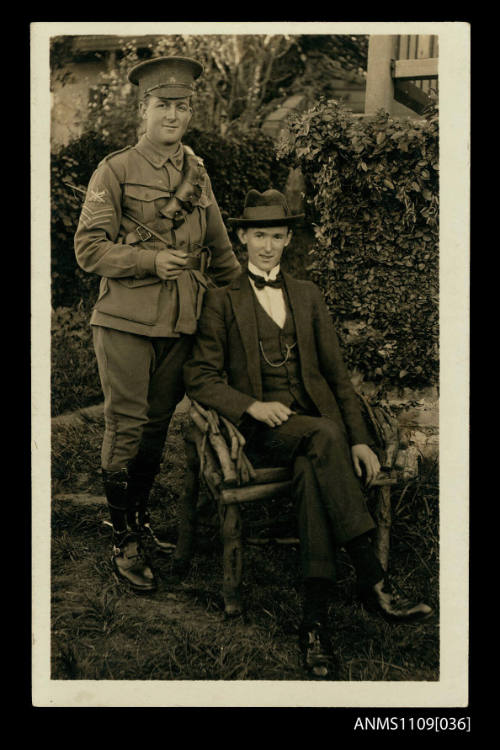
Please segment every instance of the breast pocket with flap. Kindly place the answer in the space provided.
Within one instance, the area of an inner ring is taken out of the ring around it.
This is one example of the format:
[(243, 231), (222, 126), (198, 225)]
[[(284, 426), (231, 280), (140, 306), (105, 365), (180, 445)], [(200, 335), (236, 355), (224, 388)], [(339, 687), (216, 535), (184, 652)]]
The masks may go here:
[(133, 217), (144, 223), (153, 222), (159, 214), (159, 212), (167, 203), (173, 191), (154, 186), (127, 183), (123, 185), (123, 209)]

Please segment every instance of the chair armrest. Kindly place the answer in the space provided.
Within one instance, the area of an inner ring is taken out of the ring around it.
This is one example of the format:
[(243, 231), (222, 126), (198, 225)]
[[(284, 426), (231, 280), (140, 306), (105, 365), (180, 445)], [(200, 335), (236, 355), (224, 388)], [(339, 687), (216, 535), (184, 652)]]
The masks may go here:
[(223, 486), (230, 487), (247, 484), (255, 479), (255, 470), (243, 450), (246, 441), (233, 423), (212, 409), (206, 409), (196, 401), (192, 400), (189, 415), (192, 424), (205, 438), (204, 451), (211, 448), (221, 473)]

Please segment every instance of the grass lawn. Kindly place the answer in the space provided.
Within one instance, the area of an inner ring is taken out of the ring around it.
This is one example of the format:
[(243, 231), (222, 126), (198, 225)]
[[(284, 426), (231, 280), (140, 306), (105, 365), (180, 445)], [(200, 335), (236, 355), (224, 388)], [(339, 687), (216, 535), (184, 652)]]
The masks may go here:
[[(52, 680), (308, 680), (300, 665), (296, 629), (300, 618), (299, 557), (296, 545), (246, 544), (244, 559), (244, 594), (246, 613), (233, 621), (225, 619), (221, 592), (222, 562), (214, 511), (206, 505), (195, 555), (188, 577), (180, 581), (172, 576), (170, 559), (158, 556), (153, 560), (160, 586), (153, 595), (135, 595), (112, 577), (110, 557), (111, 531), (103, 522), (109, 517), (103, 499), (99, 471), (103, 418), (90, 416), (81, 421), (54, 424), (52, 440), (53, 471), (52, 558)], [(337, 680), (402, 681), (433, 681), (439, 679), (439, 637), (438, 618), (424, 625), (388, 624), (381, 618), (368, 614), (356, 600), (354, 572), (346, 553), (338, 551), (338, 579), (330, 612), (332, 641), (340, 662)], [(423, 465), (420, 480), (394, 490), (391, 571), (397, 584), (438, 608), (438, 491), (436, 466)], [(172, 542), (176, 540), (176, 508), (182, 485), (184, 457), (182, 445), (183, 414), (175, 414), (162, 469), (152, 495), (152, 517)], [(250, 504), (244, 510), (244, 527), (253, 539), (263, 534), (262, 519), (270, 520), (283, 536), (297, 536), (289, 502)]]

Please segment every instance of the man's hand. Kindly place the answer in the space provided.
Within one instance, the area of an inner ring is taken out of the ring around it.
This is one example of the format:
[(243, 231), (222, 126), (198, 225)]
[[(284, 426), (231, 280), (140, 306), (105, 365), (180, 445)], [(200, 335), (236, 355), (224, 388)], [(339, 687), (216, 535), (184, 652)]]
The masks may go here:
[(351, 447), (351, 451), (356, 475), (361, 478), (362, 476), (362, 472), (361, 463), (365, 469), (366, 479), (365, 483), (369, 488), (380, 471), (380, 463), (375, 453), (365, 444), (357, 444)]
[(247, 408), (246, 412), (255, 419), (264, 423), (271, 427), (278, 426), (287, 421), (290, 415), (294, 413), (289, 407), (279, 402), (267, 402), (255, 401)]
[(187, 252), (174, 249), (170, 249), (166, 250), (162, 250), (157, 253), (155, 259), (156, 274), (163, 280), (168, 280), (175, 279), (179, 276), (187, 262)]

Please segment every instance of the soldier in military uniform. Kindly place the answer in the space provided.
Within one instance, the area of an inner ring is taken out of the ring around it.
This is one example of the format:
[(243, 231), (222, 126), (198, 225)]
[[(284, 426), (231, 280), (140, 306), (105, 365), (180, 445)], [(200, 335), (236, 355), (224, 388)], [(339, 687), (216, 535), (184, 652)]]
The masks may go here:
[[(170, 419), (184, 392), (182, 368), (189, 355), (205, 291), (208, 285), (230, 283), (241, 271), (234, 254), (202, 160), (180, 142), (192, 116), (191, 97), (203, 66), (190, 58), (166, 57), (139, 63), (129, 73), (129, 81), (138, 86), (145, 132), (137, 144), (107, 156), (98, 166), (90, 181), (75, 238), (76, 260), (85, 271), (101, 275), (99, 295), (91, 317), (95, 350), (104, 397), (105, 431), (102, 448), (102, 473), (113, 529), (113, 561), (115, 572), (137, 591), (152, 591), (157, 585), (144, 551), (144, 539), (149, 538), (162, 545), (150, 527), (147, 500), (161, 461)], [(210, 278), (205, 274), (208, 259)]]

